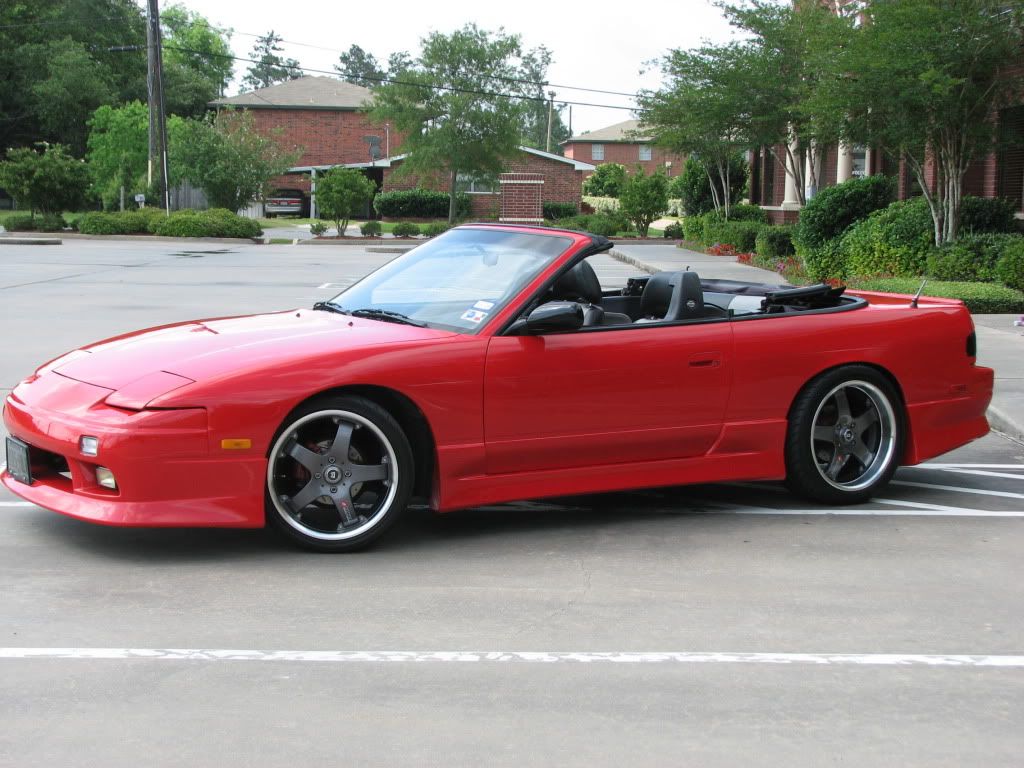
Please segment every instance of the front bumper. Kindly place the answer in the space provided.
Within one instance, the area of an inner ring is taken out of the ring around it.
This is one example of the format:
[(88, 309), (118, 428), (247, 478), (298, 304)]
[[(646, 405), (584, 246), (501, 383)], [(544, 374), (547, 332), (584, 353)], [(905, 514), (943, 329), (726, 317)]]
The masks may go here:
[[(30, 446), (33, 468), (33, 483), (27, 486), (4, 471), (0, 480), (13, 494), (42, 507), (80, 519), (109, 525), (159, 527), (259, 527), (264, 524), (263, 483), (266, 461), (261, 455), (218, 455), (211, 451), (206, 411), (200, 408), (134, 411), (108, 406), (103, 401), (112, 391), (51, 374), (21, 384), (5, 400), (3, 418), (7, 431)], [(96, 466), (110, 468), (117, 481), (117, 491), (99, 486), (96, 479)], [(97, 456), (84, 456), (78, 448), (81, 435), (97, 436), (100, 445)]]

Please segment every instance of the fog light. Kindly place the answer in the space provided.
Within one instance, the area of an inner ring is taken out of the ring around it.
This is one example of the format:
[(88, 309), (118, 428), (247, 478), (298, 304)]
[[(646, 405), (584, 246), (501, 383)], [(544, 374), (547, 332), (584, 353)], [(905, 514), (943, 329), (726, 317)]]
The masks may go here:
[(112, 472), (108, 469), (99, 465), (96, 469), (96, 476), (98, 484), (103, 487), (113, 490), (117, 489), (116, 481)]
[(98, 455), (98, 438), (93, 436), (81, 436), (79, 443), (80, 450), (83, 455), (94, 456)]

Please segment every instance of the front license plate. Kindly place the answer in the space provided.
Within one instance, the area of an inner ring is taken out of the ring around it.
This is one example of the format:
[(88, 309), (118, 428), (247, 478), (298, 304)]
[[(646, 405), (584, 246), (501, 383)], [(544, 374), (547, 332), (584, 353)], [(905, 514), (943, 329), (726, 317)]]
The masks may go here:
[(13, 437), (6, 437), (6, 456), (7, 470), (13, 478), (25, 484), (31, 485), (32, 481), (29, 445)]

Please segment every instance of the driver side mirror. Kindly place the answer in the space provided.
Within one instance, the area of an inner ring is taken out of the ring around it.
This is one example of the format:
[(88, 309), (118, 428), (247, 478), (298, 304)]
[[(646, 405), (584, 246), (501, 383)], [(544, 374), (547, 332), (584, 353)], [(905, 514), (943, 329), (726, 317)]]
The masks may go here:
[(547, 302), (537, 307), (529, 314), (527, 318), (518, 320), (510, 329), (511, 333), (526, 334), (536, 334), (577, 330), (582, 327), (584, 320), (583, 309), (579, 303), (566, 301)]

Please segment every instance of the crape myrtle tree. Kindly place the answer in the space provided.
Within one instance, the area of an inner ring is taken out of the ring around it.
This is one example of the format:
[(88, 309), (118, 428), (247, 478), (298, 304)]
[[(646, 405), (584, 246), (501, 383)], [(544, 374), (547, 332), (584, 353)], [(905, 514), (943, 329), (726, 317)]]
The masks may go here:
[(813, 97), (811, 112), (841, 116), (841, 137), (848, 142), (878, 146), (904, 160), (918, 182), (931, 211), (935, 245), (956, 240), (959, 230), (964, 176), (972, 161), (993, 150), (996, 139), (992, 117), (1004, 99), (1020, 92), (1024, 83), (1003, 67), (1019, 55), (1024, 38), (1024, 5), (1006, 0), (875, 0), (864, 5), (864, 18), (841, 47), (823, 62), (825, 74)]
[(636, 227), (641, 237), (646, 237), (651, 223), (664, 213), (668, 206), (668, 193), (669, 183), (664, 173), (660, 170), (646, 177), (642, 168), (638, 166), (635, 172), (625, 180), (619, 200), (620, 204), (619, 211), (627, 217)]
[(642, 91), (639, 97), (641, 123), (657, 144), (675, 153), (697, 156), (708, 178), (714, 209), (728, 219), (732, 203), (732, 191), (735, 186), (732, 179), (733, 159), (736, 153), (752, 145), (749, 89), (751, 85), (748, 62), (754, 53), (748, 44), (732, 43), (722, 46), (706, 45), (692, 51), (673, 50), (661, 62), (665, 85), (660, 91)]
[(383, 84), (375, 90), (370, 118), (379, 122), (390, 121), (397, 130), (408, 133), (403, 148), (409, 153), (398, 173), (448, 178), (450, 192), (449, 223), (454, 223), (456, 216), (456, 188), (458, 175), (493, 176), (501, 171), (504, 159), (515, 156), (522, 137), (523, 102), (530, 97), (526, 84), (516, 81), (527, 80), (519, 36), (482, 30), (473, 23), (449, 34), (432, 33), (422, 40), (420, 54), (403, 68), (396, 81)]
[(18, 202), (20, 207), (29, 207), (32, 217), (37, 210), (45, 214), (77, 209), (84, 203), (90, 181), (89, 174), (84, 162), (71, 156), (64, 146), (41, 143), (36, 148), (22, 147), (9, 150), (4, 161), (0, 163), (0, 186), (8, 190)]

